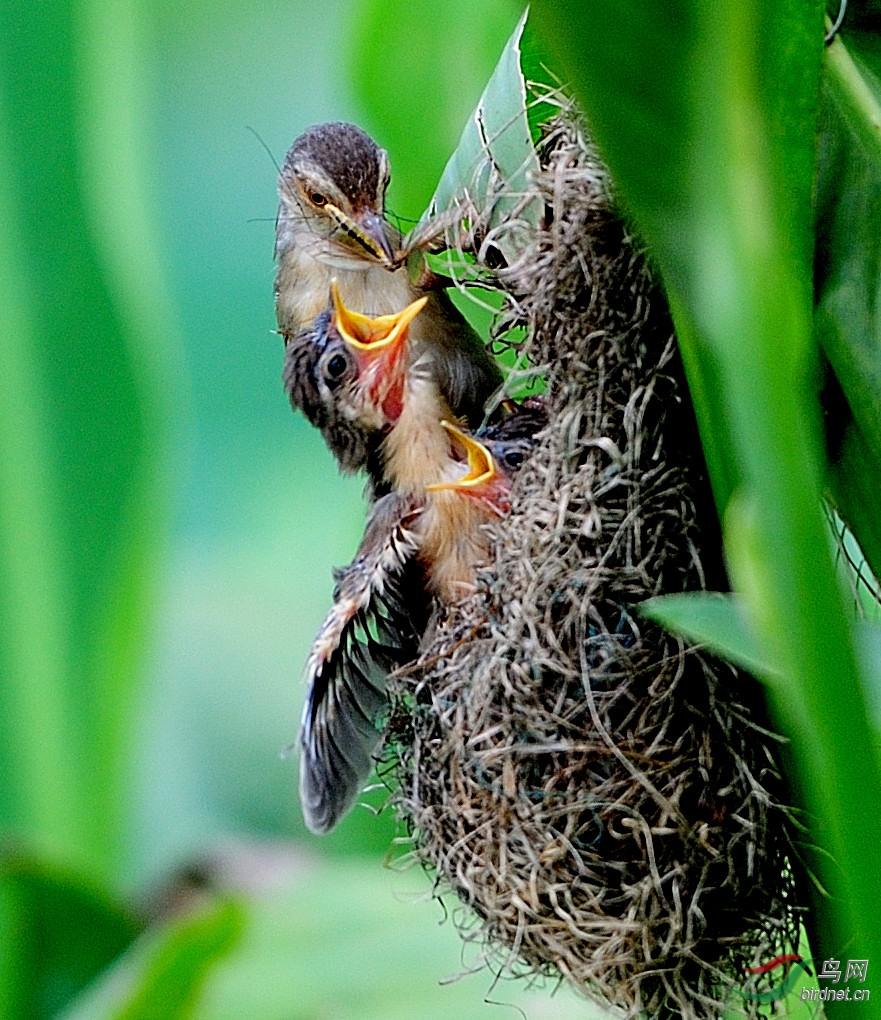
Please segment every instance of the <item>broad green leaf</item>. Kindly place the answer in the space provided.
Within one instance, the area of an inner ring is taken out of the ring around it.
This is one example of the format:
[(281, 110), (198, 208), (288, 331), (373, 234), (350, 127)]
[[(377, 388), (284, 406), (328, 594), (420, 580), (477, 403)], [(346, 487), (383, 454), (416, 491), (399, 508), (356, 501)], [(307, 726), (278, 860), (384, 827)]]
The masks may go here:
[(245, 918), (244, 909), (233, 901), (218, 901), (172, 920), (144, 935), (102, 978), (97, 984), (73, 1004), (59, 1020), (186, 1020), (193, 1016), (198, 997), (212, 969), (240, 940)]
[(131, 914), (105, 892), (75, 873), (9, 848), (0, 855), (0, 1014), (7, 1020), (49, 1020), (129, 946), (139, 928)]
[[(459, 207), (467, 197), (481, 216), (486, 216), (490, 229), (513, 214), (525, 224), (535, 226), (541, 214), (541, 202), (536, 199), (524, 200), (530, 178), (538, 169), (538, 161), (532, 140), (526, 107), (526, 88), (520, 65), (520, 42), (526, 19), (525, 12), (506, 46), (477, 106), (467, 122), (458, 145), (445, 168), (430, 204), (416, 229), (420, 231), (433, 217)], [(497, 244), (509, 263), (517, 256), (519, 240), (506, 231)]]
[[(723, 516), (727, 562), (764, 660), (778, 662), (785, 681), (770, 692), (775, 726), (791, 740), (791, 779), (811, 822), (810, 841), (824, 850), (810, 860), (833, 899), (814, 898), (810, 933), (815, 952), (855, 943), (881, 956), (881, 935), (869, 904), (881, 881), (881, 860), (872, 848), (881, 842), (881, 781), (872, 748), (844, 595), (836, 582), (820, 507), (825, 467), (815, 389), (817, 355), (813, 345), (812, 198), (818, 94), (823, 48), (823, 5), (815, 0), (722, 0), (713, 4), (690, 0), (681, 3), (535, 0), (532, 14), (582, 102), (628, 213), (650, 249), (670, 298), (718, 506)], [(861, 804), (858, 823), (850, 805)]]

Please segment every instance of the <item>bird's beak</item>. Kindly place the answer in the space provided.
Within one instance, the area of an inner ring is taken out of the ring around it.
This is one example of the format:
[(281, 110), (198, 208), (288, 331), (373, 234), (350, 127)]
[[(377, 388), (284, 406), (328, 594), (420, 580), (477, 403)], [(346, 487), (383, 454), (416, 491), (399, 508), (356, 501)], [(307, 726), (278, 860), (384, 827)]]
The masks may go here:
[(385, 233), (385, 222), (382, 216), (369, 209), (351, 216), (342, 211), (338, 206), (329, 202), (323, 207), (327, 214), (332, 217), (349, 238), (364, 250), (367, 255), (389, 269), (397, 268), (395, 254)]
[(428, 302), (426, 297), (419, 298), (396, 314), (379, 316), (372, 318), (348, 309), (342, 300), (335, 280), (330, 286), (334, 308), (334, 323), (341, 337), (356, 355), (387, 353), (393, 351), (400, 347), (407, 334), (409, 324)]
[(344, 305), (334, 280), (331, 287), (334, 310), (334, 320), (337, 331), (352, 353), (359, 367), (359, 374), (368, 393), (390, 421), (397, 421), (403, 410), (407, 374), (409, 366), (406, 341), (409, 324), (427, 303), (427, 298), (423, 297), (412, 303), (396, 314), (372, 318), (350, 310)]
[(475, 438), (449, 422), (443, 420), (441, 424), (446, 430), (465, 450), (467, 457), (467, 472), (457, 480), (434, 483), (426, 486), (427, 491), (451, 490), (466, 493), (473, 493), (482, 489), (489, 485), (497, 475), (495, 461), (487, 448)]
[(395, 265), (395, 253), (392, 248), (385, 232), (385, 222), (382, 216), (372, 211), (368, 211), (355, 215), (352, 219), (355, 231), (351, 236), (360, 244), (375, 258), (388, 269)]

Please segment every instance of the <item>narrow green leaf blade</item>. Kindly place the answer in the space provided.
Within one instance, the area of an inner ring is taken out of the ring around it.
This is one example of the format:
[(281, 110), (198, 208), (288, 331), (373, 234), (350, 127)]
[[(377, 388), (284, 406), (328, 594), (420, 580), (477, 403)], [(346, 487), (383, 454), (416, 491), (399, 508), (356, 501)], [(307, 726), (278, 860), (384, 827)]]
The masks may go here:
[[(420, 230), (432, 217), (459, 206), (466, 195), (481, 215), (487, 215), (490, 229), (516, 209), (518, 217), (526, 224), (535, 225), (541, 213), (540, 203), (536, 200), (523, 201), (529, 177), (538, 170), (538, 161), (532, 140), (527, 112), (526, 88), (520, 64), (520, 42), (527, 16), (525, 12), (504, 50), (476, 108), (465, 126), (459, 144), (447, 163), (430, 204), (416, 229)], [(498, 245), (509, 262), (517, 255), (517, 241), (507, 232)]]
[(736, 596), (717, 593), (691, 592), (654, 597), (643, 602), (638, 606), (639, 614), (658, 623), (666, 629), (695, 643), (704, 645), (715, 654), (738, 665), (756, 675), (766, 677), (777, 672), (777, 667), (763, 656), (762, 650), (750, 631), (744, 606)]
[(860, 34), (849, 36), (847, 45), (838, 37), (828, 49), (821, 109), (816, 192), (817, 243), (815, 332), (819, 343), (830, 362), (844, 399), (826, 407), (834, 499), (878, 571), (881, 566), (881, 529), (876, 505), (877, 480), (881, 475), (881, 242), (881, 85), (877, 38)]
[(66, 1012), (58, 1020), (186, 1020), (191, 1017), (198, 997), (214, 966), (237, 945), (244, 928), (245, 914), (243, 908), (234, 901), (219, 901), (167, 923), (159, 930), (148, 933), (125, 954), (104, 977)]
[(45, 398), (40, 363), (39, 311), (23, 255), (24, 239), (11, 159), (11, 132), (0, 90), (0, 291), (0, 361), (0, 530), (0, 764), (0, 823), (37, 834), (58, 845), (77, 844), (85, 839), (85, 791), (81, 776), (69, 765), (77, 740), (64, 681), (68, 665), (68, 636), (65, 601), (65, 555), (58, 528), (58, 495), (53, 454), (51, 402)]
[(166, 395), (170, 389), (164, 356), (173, 341), (144, 207), (142, 181), (150, 162), (140, 147), (143, 86), (133, 3), (84, 0), (37, 9), (21, 0), (11, 0), (0, 38), (0, 163), (3, 169), (0, 223), (5, 260), (0, 272), (13, 297), (1, 316), (9, 369), (3, 379), (3, 495), (0, 499), (0, 571), (5, 579), (0, 630), (0, 824), (63, 850), (105, 873), (120, 873), (126, 761), (158, 544), (165, 517)]

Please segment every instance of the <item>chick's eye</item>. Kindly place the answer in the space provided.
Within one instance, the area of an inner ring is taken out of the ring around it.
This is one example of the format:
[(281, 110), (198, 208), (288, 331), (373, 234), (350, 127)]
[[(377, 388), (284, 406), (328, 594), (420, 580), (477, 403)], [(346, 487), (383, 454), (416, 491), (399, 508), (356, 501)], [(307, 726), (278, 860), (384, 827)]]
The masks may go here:
[(327, 203), (327, 198), (323, 194), (316, 192), (309, 193), (310, 202), (317, 207), (324, 207)]
[(325, 374), (329, 383), (338, 383), (348, 367), (348, 362), (343, 354), (337, 353), (330, 358), (325, 367)]
[(513, 450), (506, 453), (504, 457), (505, 462), (511, 469), (516, 469), (522, 466), (525, 458), (523, 452), (518, 450)]

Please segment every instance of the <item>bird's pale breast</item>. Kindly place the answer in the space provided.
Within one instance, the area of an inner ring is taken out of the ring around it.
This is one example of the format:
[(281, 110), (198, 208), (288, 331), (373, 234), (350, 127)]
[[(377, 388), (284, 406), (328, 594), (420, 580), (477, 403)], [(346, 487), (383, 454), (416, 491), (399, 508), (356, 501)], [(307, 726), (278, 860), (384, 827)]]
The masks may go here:
[(294, 335), (309, 324), (329, 306), (331, 281), (336, 280), (343, 303), (348, 307), (371, 317), (398, 313), (414, 299), (414, 293), (405, 267), (393, 272), (378, 264), (329, 251), (325, 242), (323, 251), (318, 255), (299, 246), (289, 250), (280, 257), (276, 279), (276, 311), (280, 331), (286, 335)]

